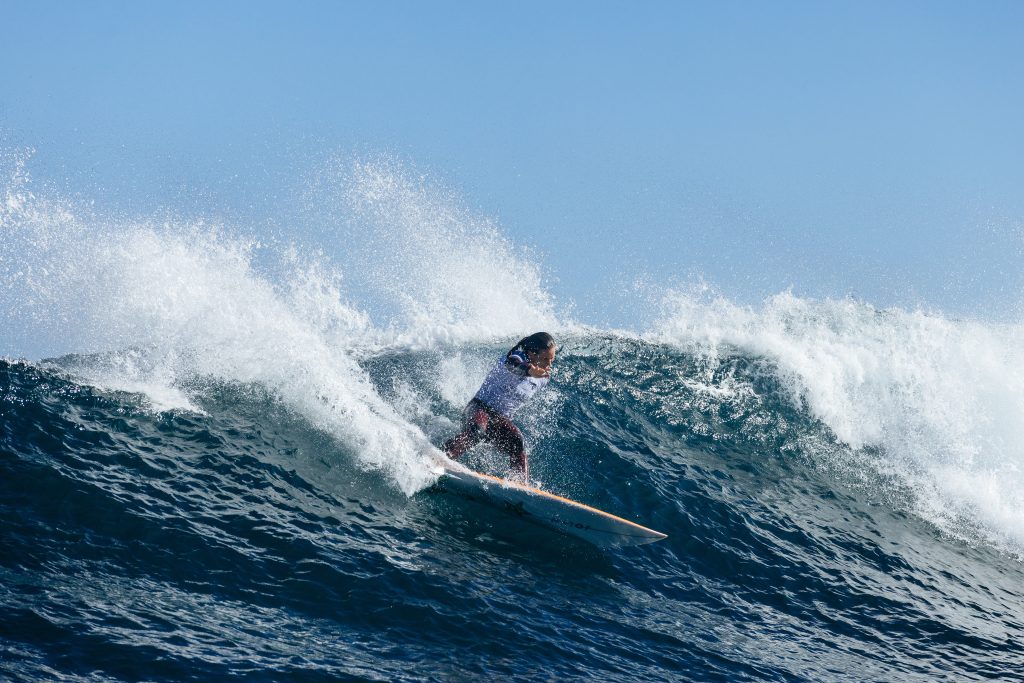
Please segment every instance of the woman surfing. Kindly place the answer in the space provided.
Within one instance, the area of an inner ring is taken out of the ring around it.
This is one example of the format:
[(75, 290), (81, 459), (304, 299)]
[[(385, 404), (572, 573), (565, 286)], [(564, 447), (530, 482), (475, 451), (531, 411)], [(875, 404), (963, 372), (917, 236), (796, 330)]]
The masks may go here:
[(522, 435), (511, 419), (515, 412), (548, 384), (557, 347), (552, 336), (545, 332), (538, 332), (522, 339), (496, 362), (484, 380), (480, 388), (464, 410), (462, 418), (462, 431), (443, 444), (445, 455), (454, 460), (481, 442), (487, 442), (509, 456), (512, 476), (528, 481), (528, 459)]

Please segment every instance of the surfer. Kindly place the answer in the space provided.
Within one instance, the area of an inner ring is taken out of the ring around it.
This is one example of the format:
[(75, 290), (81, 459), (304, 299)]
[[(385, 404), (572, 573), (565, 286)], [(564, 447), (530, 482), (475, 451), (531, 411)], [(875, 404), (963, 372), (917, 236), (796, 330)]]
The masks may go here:
[(497, 361), (486, 377), (482, 385), (465, 409), (462, 418), (462, 431), (444, 443), (443, 448), (448, 457), (456, 459), (484, 440), (509, 456), (512, 475), (528, 480), (528, 460), (522, 435), (511, 419), (514, 413), (548, 383), (557, 348), (552, 336), (544, 332), (538, 332), (522, 339)]

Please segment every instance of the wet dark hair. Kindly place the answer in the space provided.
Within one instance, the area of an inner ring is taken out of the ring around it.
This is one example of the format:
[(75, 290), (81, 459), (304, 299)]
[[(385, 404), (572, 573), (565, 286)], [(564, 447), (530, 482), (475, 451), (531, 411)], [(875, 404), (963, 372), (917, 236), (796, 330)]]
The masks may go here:
[(540, 352), (556, 346), (554, 339), (551, 335), (545, 332), (537, 332), (522, 339), (506, 354), (506, 358), (516, 351), (521, 349), (529, 353)]

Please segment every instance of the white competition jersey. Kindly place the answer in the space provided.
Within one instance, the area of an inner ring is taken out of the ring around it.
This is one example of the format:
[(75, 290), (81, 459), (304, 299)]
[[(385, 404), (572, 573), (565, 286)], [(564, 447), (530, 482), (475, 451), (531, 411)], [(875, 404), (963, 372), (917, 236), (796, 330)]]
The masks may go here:
[(528, 400), (547, 385), (549, 378), (545, 377), (537, 378), (528, 375), (529, 361), (524, 351), (514, 351), (508, 358), (503, 354), (487, 375), (475, 398), (502, 415), (510, 417)]

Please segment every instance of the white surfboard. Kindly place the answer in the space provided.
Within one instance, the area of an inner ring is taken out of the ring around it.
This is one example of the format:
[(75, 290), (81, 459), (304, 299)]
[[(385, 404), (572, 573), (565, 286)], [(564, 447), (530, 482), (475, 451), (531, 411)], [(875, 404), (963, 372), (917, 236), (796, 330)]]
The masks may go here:
[(454, 461), (446, 458), (437, 465), (435, 472), (441, 475), (435, 486), (440, 490), (502, 510), (521, 519), (580, 538), (600, 547), (616, 547), (646, 544), (666, 538), (664, 534), (587, 505), (526, 485), (473, 471)]

